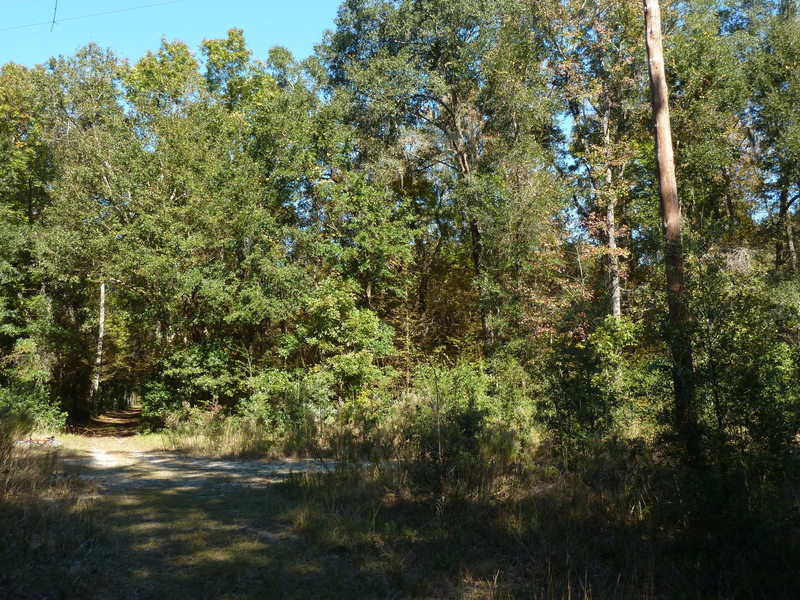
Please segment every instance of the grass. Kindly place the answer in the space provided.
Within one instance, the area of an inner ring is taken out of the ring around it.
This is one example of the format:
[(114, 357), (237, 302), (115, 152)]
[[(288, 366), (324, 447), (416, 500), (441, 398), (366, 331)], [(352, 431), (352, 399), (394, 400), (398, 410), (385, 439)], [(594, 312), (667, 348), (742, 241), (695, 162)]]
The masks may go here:
[[(163, 458), (160, 436), (113, 438), (102, 437), (58, 436), (65, 446), (50, 452), (9, 447), (3, 463), (4, 485), (0, 505), (0, 598), (73, 598), (77, 599), (152, 598), (190, 599), (203, 598), (347, 598), (364, 593), (370, 598), (375, 587), (368, 577), (336, 553), (320, 553), (306, 538), (294, 532), (290, 518), (295, 501), (278, 486), (253, 488), (213, 484), (194, 486), (191, 479), (153, 487), (104, 491), (101, 484), (86, 480), (91, 471), (83, 470), (84, 478), (62, 474), (81, 470), (76, 462), (99, 450), (112, 457), (116, 451), (150, 453)], [(142, 476), (140, 472), (128, 470), (128, 477)], [(125, 477), (125, 460), (118, 468)]]
[(223, 418), (211, 411), (206, 412), (195, 410), (190, 413), (191, 418), (179, 418), (176, 414), (167, 419), (167, 425), (160, 434), (163, 437), (165, 448), (198, 456), (233, 457), (260, 457), (272, 455), (285, 454), (275, 440), (266, 434), (264, 427), (240, 419)]
[(17, 598), (66, 597), (82, 598), (91, 594), (93, 582), (84, 576), (84, 564), (101, 558), (96, 504), (97, 490), (94, 485), (80, 480), (56, 476), (58, 452), (31, 449), (11, 451), (2, 462), (0, 486), (0, 584), (0, 597)]
[[(653, 572), (646, 553), (627, 564), (630, 581), (620, 580), (616, 552), (620, 539), (607, 529), (621, 524), (599, 526), (595, 520), (609, 517), (587, 496), (585, 487), (559, 477), (546, 476), (529, 482), (528, 493), (513, 492), (506, 484), (497, 488), (495, 499), (421, 493), (410, 488), (403, 470), (375, 468), (352, 468), (332, 476), (306, 475), (287, 486), (287, 492), (298, 502), (292, 513), (293, 528), (323, 553), (337, 552), (354, 558), (362, 568), (375, 573), (383, 588), (380, 597), (417, 598), (574, 598), (595, 597), (641, 598), (654, 597), (647, 583), (635, 578)], [(639, 540), (631, 534), (626, 541)]]
[[(744, 492), (725, 501), (716, 495), (729, 493), (712, 482), (718, 474), (684, 470), (641, 448), (638, 455), (595, 456), (567, 472), (547, 467), (532, 467), (503, 474), (481, 489), (449, 473), (444, 481), (435, 482), (436, 475), (412, 465), (351, 467), (332, 476), (308, 475), (295, 479), (285, 490), (294, 500), (292, 528), (322, 552), (338, 552), (350, 557), (381, 580), (381, 597), (416, 598), (762, 598), (793, 598), (796, 593), (794, 575), (800, 568), (800, 521), (796, 510), (800, 487), (792, 482), (769, 498)], [(751, 505), (759, 497), (761, 506)]]
[(130, 451), (142, 451), (163, 450), (171, 448), (169, 441), (162, 433), (146, 433), (125, 437), (101, 436), (91, 436), (65, 433), (56, 435), (58, 440), (66, 450), (72, 451), (83, 452), (95, 449)]
[[(247, 599), (269, 598), (558, 599), (607, 598), (792, 598), (797, 594), (792, 573), (800, 572), (800, 486), (792, 476), (776, 481), (748, 479), (746, 473), (720, 471), (710, 464), (702, 472), (673, 463), (648, 442), (632, 440), (601, 444), (573, 458), (568, 470), (544, 442), (510, 462), (474, 455), (454, 455), (448, 464), (396, 459), (371, 464), (343, 463), (333, 472), (297, 475), (282, 483), (263, 487), (178, 485), (105, 491), (89, 480), (64, 475), (62, 463), (96, 450), (164, 454), (163, 448), (176, 440), (183, 451), (194, 448), (178, 439), (151, 434), (120, 438), (60, 436), (65, 445), (58, 453), (1, 446), (3, 484), (0, 502), (0, 598), (214, 598)], [(226, 447), (207, 437), (193, 441), (202, 455), (221, 455)]]
[(182, 431), (168, 430), (158, 435), (162, 436), (164, 448), (197, 456), (222, 457), (259, 457), (280, 454), (277, 450), (277, 446), (262, 437), (237, 430), (229, 425), (224, 425), (220, 431), (210, 433), (206, 431)]

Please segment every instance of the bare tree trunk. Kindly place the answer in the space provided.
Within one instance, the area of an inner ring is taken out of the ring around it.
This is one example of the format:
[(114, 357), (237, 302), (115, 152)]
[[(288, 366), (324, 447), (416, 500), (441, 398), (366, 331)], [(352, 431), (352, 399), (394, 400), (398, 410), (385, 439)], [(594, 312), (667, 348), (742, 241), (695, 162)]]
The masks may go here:
[(99, 391), (100, 377), (100, 371), (102, 363), (105, 323), (106, 282), (101, 282), (100, 286), (99, 309), (99, 316), (98, 335), (93, 376), (91, 389), (92, 397), (96, 397)]
[[(619, 257), (617, 251), (615, 214), (616, 200), (612, 195), (608, 201), (606, 216), (609, 240), (608, 242), (609, 270), (608, 275), (610, 296), (611, 314), (618, 319), (621, 315), (621, 291), (619, 261)], [(608, 173), (610, 177), (610, 169)]]
[(793, 224), (791, 219), (791, 215), (787, 215), (786, 227), (787, 243), (791, 269), (793, 273), (798, 273), (798, 262), (796, 249), (794, 239), (794, 233)]
[(605, 188), (607, 201), (606, 206), (606, 219), (608, 242), (608, 280), (611, 314), (616, 318), (621, 317), (621, 293), (619, 263), (619, 258), (617, 254), (617, 235), (615, 210), (616, 206), (616, 196), (612, 189), (613, 179), (612, 166), (610, 160), (611, 147), (609, 119), (610, 108), (604, 112), (602, 127), (603, 126), (606, 161)]
[(697, 426), (692, 346), (687, 328), (688, 312), (685, 301), (684, 272), (681, 236), (681, 214), (677, 191), (668, 101), (668, 95), (663, 54), (659, 0), (644, 0), (644, 7), (652, 109), (655, 132), (655, 144), (663, 227), (666, 240), (665, 260), (670, 331), (669, 340), (673, 362), (673, 374), (676, 428), (683, 438), (690, 456), (697, 453)]

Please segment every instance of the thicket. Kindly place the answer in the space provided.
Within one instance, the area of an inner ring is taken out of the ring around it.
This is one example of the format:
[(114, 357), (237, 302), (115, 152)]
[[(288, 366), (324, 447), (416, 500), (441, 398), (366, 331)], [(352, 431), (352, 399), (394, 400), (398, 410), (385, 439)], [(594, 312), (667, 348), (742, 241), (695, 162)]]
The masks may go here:
[(641, 8), (635, 1), (483, 2), (348, 0), (313, 56), (300, 62), (279, 46), (262, 59), (252, 58), (241, 29), (203, 43), (197, 55), (181, 41), (166, 41), (133, 64), (93, 45), (31, 68), (9, 63), (0, 70), (0, 410), (33, 416), (39, 429), (56, 429), (110, 407), (140, 402), (145, 428), (172, 430), (177, 444), (191, 440), (246, 452), (280, 451), (401, 462), (420, 490), (491, 489), (493, 481), (541, 465), (616, 481), (644, 447), (654, 469), (678, 474), (680, 493), (653, 496), (687, 511), (670, 517), (674, 530), (701, 531), (747, 505), (754, 530), (797, 526), (793, 501), (800, 419), (800, 284), (796, 243), (800, 189), (800, 23), (793, 3), (678, 2), (665, 5), (667, 65), (683, 221), (700, 454), (687, 458), (676, 433), (663, 266), (664, 254), (652, 144)]

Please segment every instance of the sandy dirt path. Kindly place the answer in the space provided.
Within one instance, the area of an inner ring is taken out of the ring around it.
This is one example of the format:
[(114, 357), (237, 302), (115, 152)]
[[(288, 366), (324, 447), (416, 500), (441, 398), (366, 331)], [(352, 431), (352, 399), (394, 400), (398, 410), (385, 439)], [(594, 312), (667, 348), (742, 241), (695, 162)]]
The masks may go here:
[(304, 523), (302, 503), (279, 483), (298, 473), (323, 473), (333, 468), (333, 463), (310, 459), (239, 459), (196, 456), (154, 448), (154, 444), (135, 434), (105, 435), (92, 431), (79, 436), (67, 436), (59, 458), (60, 477), (81, 479), (85, 505), (91, 507), (96, 533), (75, 558), (76, 572), (82, 574), (69, 584), (71, 597), (110, 600), (160, 599), (353, 598), (352, 588), (363, 590), (367, 579), (348, 556), (314, 550), (300, 532)]
[(325, 472), (333, 468), (332, 462), (309, 459), (269, 459), (249, 460), (201, 457), (161, 450), (129, 450), (114, 448), (114, 440), (95, 438), (89, 448), (77, 453), (67, 453), (63, 460), (64, 470), (85, 480), (97, 483), (102, 494), (129, 494), (147, 490), (174, 490), (206, 492), (216, 490), (221, 493), (232, 487), (257, 488), (281, 481), (292, 474), (314, 472)]
[(172, 600), (351, 597), (350, 586), (358, 567), (338, 556), (312, 550), (296, 526), (302, 514), (295, 498), (276, 484), (287, 480), (292, 474), (327, 471), (333, 464), (311, 459), (272, 459), (250, 460), (193, 456), (171, 451), (136, 449), (136, 438), (116, 438), (94, 437), (75, 449), (66, 444), (61, 452), (60, 467), (63, 477), (81, 479), (86, 506), (94, 506), (97, 534), (75, 559), (81, 573), (92, 572), (92, 578), (79, 577), (70, 588), (71, 597), (108, 600), (168, 599)]
[(140, 408), (130, 408), (100, 415), (72, 429), (77, 435), (65, 444), (62, 463), (66, 471), (85, 480), (95, 481), (103, 493), (115, 494), (150, 489), (199, 489), (232, 487), (262, 487), (282, 480), (294, 473), (324, 472), (334, 467), (331, 462), (309, 459), (273, 459), (248, 460), (194, 456), (184, 453), (144, 447), (139, 443), (137, 433), (140, 417)]

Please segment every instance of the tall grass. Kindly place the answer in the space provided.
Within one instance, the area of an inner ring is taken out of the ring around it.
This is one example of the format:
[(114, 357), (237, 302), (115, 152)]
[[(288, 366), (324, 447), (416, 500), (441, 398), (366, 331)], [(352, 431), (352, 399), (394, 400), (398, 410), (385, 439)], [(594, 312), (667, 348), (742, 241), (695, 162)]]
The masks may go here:
[(769, 492), (731, 488), (733, 480), (722, 481), (718, 472), (709, 467), (702, 471), (674, 464), (644, 440), (607, 440), (595, 444), (573, 460), (569, 469), (557, 466), (558, 449), (543, 442), (535, 452), (502, 470), (484, 460), (451, 466), (444, 472), (431, 462), (401, 461), (339, 467), (337, 474), (300, 475), (285, 486), (297, 505), (290, 516), (295, 530), (322, 552), (342, 552), (360, 557), (367, 569), (384, 576), (387, 596), (417, 598), (638, 598), (795, 598), (794, 574), (800, 569), (800, 520), (796, 511), (800, 485), (795, 479)]
[(211, 456), (265, 456), (281, 452), (278, 440), (262, 427), (250, 420), (226, 417), (216, 411), (204, 411), (194, 408), (188, 408), (181, 412), (169, 414), (162, 432), (165, 447), (172, 450), (196, 455)]
[(25, 448), (14, 443), (28, 434), (34, 421), (4, 413), (0, 418), (0, 598), (37, 598), (42, 597), (91, 598), (94, 582), (86, 578), (82, 565), (92, 560), (96, 545), (96, 514), (93, 501), (94, 489), (79, 480), (56, 476), (58, 453), (51, 449)]
[(262, 454), (266, 452), (323, 453), (343, 460), (337, 473), (298, 476), (282, 488), (294, 506), (288, 517), (297, 533), (324, 555), (345, 553), (381, 581), (386, 597), (431, 598), (796, 598), (793, 573), (800, 572), (800, 473), (797, 457), (785, 456), (779, 466), (773, 456), (707, 439), (703, 460), (689, 466), (670, 447), (670, 440), (653, 433), (656, 423), (642, 429), (649, 437), (638, 435), (634, 426), (598, 433), (587, 429), (564, 444), (564, 437), (533, 428), (533, 414), (509, 410), (520, 403), (499, 401), (487, 393), (481, 374), (462, 370), (448, 374), (431, 369), (413, 389), (383, 404), (377, 401), (326, 422), (305, 421), (278, 433), (255, 421), (209, 413), (176, 420), (168, 431), (174, 448), (217, 454)]

